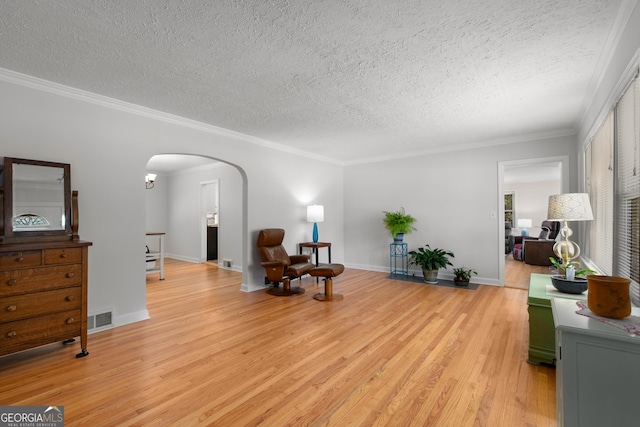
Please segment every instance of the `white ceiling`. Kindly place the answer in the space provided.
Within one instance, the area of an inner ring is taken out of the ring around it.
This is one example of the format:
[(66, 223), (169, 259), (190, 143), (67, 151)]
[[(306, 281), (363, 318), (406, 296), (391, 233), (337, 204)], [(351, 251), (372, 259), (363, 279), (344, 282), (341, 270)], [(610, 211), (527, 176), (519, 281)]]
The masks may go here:
[(447, 0), (223, 0), (219, 1), (195, 0), (170, 1), (150, 0), (4, 0), (0, 17), (0, 67), (239, 132), (329, 159), (345, 163), (460, 147), (526, 136), (573, 133), (608, 52), (604, 48), (616, 33), (617, 15), (627, 0)]

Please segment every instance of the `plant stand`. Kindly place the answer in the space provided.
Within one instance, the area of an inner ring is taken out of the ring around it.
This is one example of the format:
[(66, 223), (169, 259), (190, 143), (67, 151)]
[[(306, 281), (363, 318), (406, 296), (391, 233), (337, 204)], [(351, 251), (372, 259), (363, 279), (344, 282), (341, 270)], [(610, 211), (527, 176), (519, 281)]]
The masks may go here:
[(400, 276), (404, 278), (408, 276), (408, 243), (390, 243), (390, 275), (395, 276)]

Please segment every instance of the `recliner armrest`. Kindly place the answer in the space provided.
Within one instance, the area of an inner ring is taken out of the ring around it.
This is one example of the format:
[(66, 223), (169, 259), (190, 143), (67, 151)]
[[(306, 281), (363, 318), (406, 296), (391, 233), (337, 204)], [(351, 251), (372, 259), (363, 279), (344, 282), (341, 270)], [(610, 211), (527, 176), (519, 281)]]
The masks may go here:
[(278, 282), (282, 280), (285, 269), (286, 266), (284, 262), (278, 261), (268, 261), (266, 262), (262, 262), (261, 264), (265, 269), (267, 277), (270, 281), (274, 282)]
[(306, 263), (310, 261), (310, 255), (304, 254), (300, 255), (290, 255), (289, 257), (292, 265), (293, 264), (297, 264)]
[(275, 267), (282, 266), (287, 266), (287, 264), (283, 261), (277, 260), (273, 260), (275, 261), (271, 261), (261, 262), (261, 265), (265, 268)]

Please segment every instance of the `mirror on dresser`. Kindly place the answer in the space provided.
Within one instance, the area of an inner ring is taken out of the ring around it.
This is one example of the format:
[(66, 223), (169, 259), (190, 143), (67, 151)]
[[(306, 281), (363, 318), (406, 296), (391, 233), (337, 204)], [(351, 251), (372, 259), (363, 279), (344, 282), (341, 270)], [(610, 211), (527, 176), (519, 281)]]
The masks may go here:
[(0, 165), (0, 356), (55, 342), (61, 342), (67, 345), (74, 343), (76, 337), (80, 337), (80, 351), (75, 357), (88, 356), (87, 343), (88, 315), (87, 293), (88, 285), (88, 248), (93, 243), (80, 240), (78, 234), (77, 191), (71, 191), (70, 164), (5, 157)]
[(24, 241), (28, 239), (66, 240), (73, 235), (72, 228), (72, 197), (70, 181), (70, 164), (5, 157), (3, 163), (2, 179), (3, 205), (2, 238), (6, 241)]

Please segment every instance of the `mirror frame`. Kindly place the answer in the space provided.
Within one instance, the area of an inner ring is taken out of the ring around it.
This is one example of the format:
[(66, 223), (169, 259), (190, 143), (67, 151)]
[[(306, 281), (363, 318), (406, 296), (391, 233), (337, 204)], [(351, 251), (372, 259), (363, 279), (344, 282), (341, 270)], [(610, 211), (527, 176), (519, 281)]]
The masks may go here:
[[(30, 240), (32, 238), (35, 240), (67, 240), (73, 236), (72, 229), (72, 223), (76, 219), (72, 217), (72, 198), (70, 176), (70, 164), (34, 160), (5, 157), (3, 175), (4, 175), (3, 220), (4, 229), (2, 234), (5, 242), (14, 242)], [(27, 230), (13, 231), (13, 164), (25, 164), (30, 165), (62, 168), (64, 175), (64, 196), (65, 230), (37, 230), (31, 231)]]

